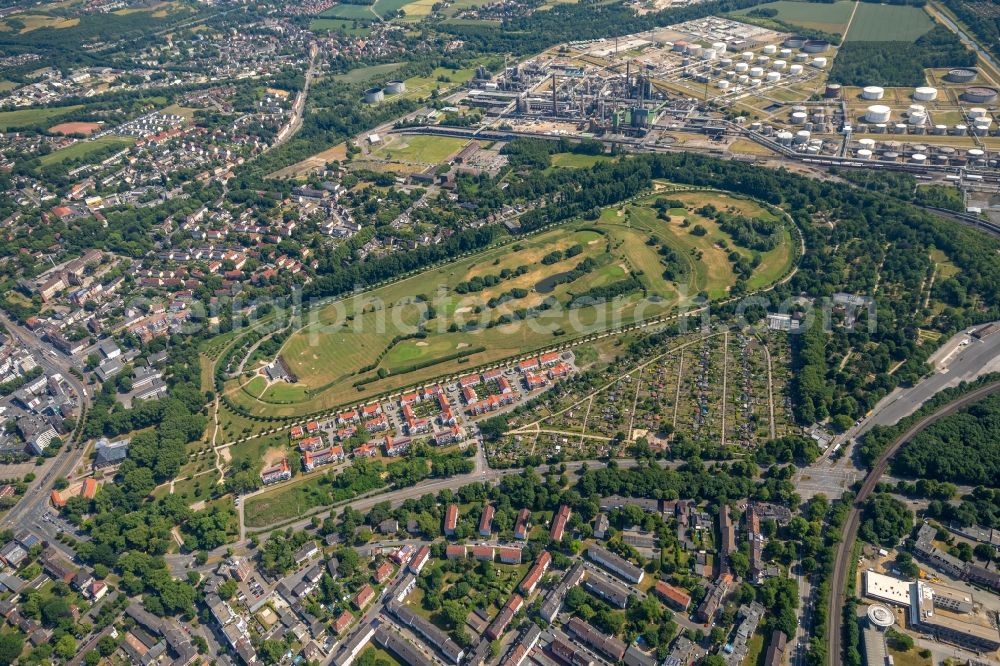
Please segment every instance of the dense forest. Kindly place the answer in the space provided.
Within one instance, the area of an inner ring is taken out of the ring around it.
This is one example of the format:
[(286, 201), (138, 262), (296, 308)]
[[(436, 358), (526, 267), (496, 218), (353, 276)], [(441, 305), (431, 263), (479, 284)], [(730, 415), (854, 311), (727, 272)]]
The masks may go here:
[(911, 87), (925, 85), (924, 69), (932, 68), (971, 66), (976, 65), (976, 55), (964, 45), (954, 33), (940, 24), (913, 42), (890, 42), (848, 41), (840, 48), (831, 68), (829, 81), (856, 87), (869, 85)]

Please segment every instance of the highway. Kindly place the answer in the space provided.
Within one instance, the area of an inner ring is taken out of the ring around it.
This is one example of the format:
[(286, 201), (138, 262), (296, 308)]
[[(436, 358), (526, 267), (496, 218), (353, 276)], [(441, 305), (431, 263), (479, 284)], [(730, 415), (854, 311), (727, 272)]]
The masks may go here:
[(830, 625), (828, 633), (828, 650), (827, 661), (830, 666), (838, 666), (841, 661), (842, 610), (846, 602), (846, 582), (851, 563), (854, 543), (859, 528), (861, 507), (887, 469), (890, 459), (903, 444), (939, 419), (946, 417), (988, 396), (1000, 391), (1000, 380), (983, 386), (948, 403), (920, 419), (891, 443), (872, 467), (859, 490), (844, 527), (843, 537), (838, 547), (833, 569), (828, 610)]

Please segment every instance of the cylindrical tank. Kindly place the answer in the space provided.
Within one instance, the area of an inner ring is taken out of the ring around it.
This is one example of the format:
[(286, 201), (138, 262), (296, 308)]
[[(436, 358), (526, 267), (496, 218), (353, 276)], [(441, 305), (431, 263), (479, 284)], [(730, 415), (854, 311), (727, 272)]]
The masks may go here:
[(869, 100), (879, 100), (883, 98), (885, 93), (884, 88), (877, 86), (867, 86), (862, 89), (861, 95), (862, 99)]
[(744, 62), (740, 62), (735, 64), (735, 70), (738, 74), (742, 74), (746, 73), (749, 69), (748, 63)]
[(754, 57), (754, 53), (750, 51), (746, 51), (741, 54), (742, 59), (747, 62), (752, 61)]
[(809, 55), (801, 52), (793, 54), (793, 60), (796, 62), (805, 62), (809, 60)]
[(784, 131), (780, 131), (776, 136), (778, 142), (783, 145), (788, 145), (792, 142), (793, 136), (792, 132)]
[(719, 65), (724, 68), (728, 68), (732, 67), (733, 63), (733, 58), (721, 58), (719, 61)]
[(764, 73), (763, 68), (757, 66), (750, 68), (750, 76), (754, 78), (758, 78), (762, 77)]
[(796, 132), (794, 139), (794, 143), (800, 144), (808, 142), (811, 136), (810, 131), (806, 130), (800, 130)]
[(980, 107), (974, 107), (969, 109), (968, 113), (968, 117), (971, 119), (984, 118), (987, 114), (987, 109)]
[(824, 97), (828, 99), (834, 99), (839, 97), (841, 93), (842, 88), (840, 84), (830, 83), (826, 85)]
[(887, 126), (885, 123), (879, 123), (871, 126), (871, 132), (881, 134), (886, 132)]
[(823, 40), (818, 40), (814, 39), (812, 40), (807, 40), (802, 47), (802, 50), (807, 53), (814, 54), (826, 52), (830, 46), (830, 42)]
[(714, 49), (708, 48), (710, 49), (704, 49), (701, 53), (701, 58), (708, 61), (713, 60), (717, 57), (717, 53)]
[(775, 60), (771, 65), (771, 69), (775, 71), (782, 71), (787, 67), (787, 62), (783, 60)]
[(894, 126), (895, 133), (900, 134), (905, 134), (907, 129), (907, 125), (903, 123), (896, 123)]
[(945, 135), (947, 132), (947, 125), (941, 124), (935, 124), (933, 133), (937, 135)]
[(943, 77), (948, 81), (954, 83), (971, 83), (978, 77), (978, 71), (973, 68), (956, 68), (951, 70)]
[(384, 92), (382, 88), (374, 87), (365, 91), (364, 98), (365, 103), (370, 104), (375, 104), (384, 100)]
[(760, 132), (762, 128), (762, 123), (759, 121), (755, 121), (750, 124), (750, 127), (751, 131)]
[(769, 44), (764, 46), (762, 50), (764, 54), (771, 55), (775, 54), (778, 50), (776, 45)]
[(861, 149), (869, 150), (869, 151), (873, 150), (876, 144), (875, 140), (867, 138), (863, 138), (859, 141), (859, 145)]
[(798, 111), (800, 112), (793, 112), (791, 115), (791, 120), (793, 124), (804, 124), (807, 119), (807, 114), (804, 112)]
[(739, 75), (737, 80), (740, 85), (747, 85), (749, 81), (750, 77), (745, 74), (741, 74), (743, 75)]
[(898, 159), (899, 155), (897, 152), (891, 151), (887, 151), (882, 154), (882, 161), (894, 162)]
[(983, 150), (979, 149), (971, 149), (967, 151), (968, 158), (975, 160), (982, 159), (985, 154)]
[(759, 55), (756, 60), (757, 64), (762, 65), (767, 65), (771, 60), (770, 56), (764, 55)]
[(952, 132), (956, 135), (965, 135), (968, 129), (965, 124), (956, 124), (953, 128)]
[(797, 76), (802, 74), (803, 68), (801, 64), (794, 64), (790, 66), (789, 71), (790, 75)]
[(761, 83), (761, 79), (759, 78), (751, 78), (750, 83), (750, 87), (756, 87), (760, 85)]
[(806, 38), (797, 35), (793, 35), (788, 38), (783, 42), (783, 46), (789, 49), (796, 49), (800, 48), (805, 44)]
[(779, 57), (786, 59), (791, 58), (792, 54), (792, 49), (788, 48), (781, 48), (778, 53)]
[(812, 60), (810, 64), (815, 68), (824, 69), (827, 65), (828, 61), (826, 57), (817, 57)]
[(924, 153), (916, 153), (911, 156), (911, 161), (916, 164), (922, 164), (926, 163), (927, 157)]
[(766, 78), (767, 82), (772, 83), (778, 83), (781, 79), (781, 73), (772, 71), (767, 73)]
[(717, 80), (716, 86), (721, 90), (728, 90), (730, 86), (730, 81), (724, 80)]
[(917, 101), (932, 101), (937, 98), (938, 92), (936, 88), (927, 86), (917, 87), (914, 92), (913, 99)]
[(812, 155), (817, 155), (820, 151), (820, 146), (812, 145), (810, 145), (806, 147), (806, 152)]
[(702, 53), (703, 49), (699, 44), (693, 44), (688, 47), (688, 54), (694, 57), (700, 57)]
[(862, 159), (868, 160), (871, 159), (873, 154), (871, 150), (865, 149), (861, 149), (857, 151), (857, 156)]
[(399, 94), (405, 92), (406, 90), (405, 82), (396, 80), (394, 81), (390, 81), (386, 83), (385, 90), (385, 94)]
[(891, 110), (888, 106), (880, 105), (872, 105), (867, 108), (865, 116), (865, 120), (870, 123), (885, 123), (891, 118)]
[(927, 117), (926, 112), (922, 111), (916, 111), (908, 114), (908, 121), (910, 125), (916, 126), (920, 126), (924, 125), (927, 121)]
[(961, 96), (963, 100), (971, 103), (984, 104), (989, 104), (995, 102), (998, 97), (998, 92), (996, 88), (981, 86), (973, 86), (965, 89)]

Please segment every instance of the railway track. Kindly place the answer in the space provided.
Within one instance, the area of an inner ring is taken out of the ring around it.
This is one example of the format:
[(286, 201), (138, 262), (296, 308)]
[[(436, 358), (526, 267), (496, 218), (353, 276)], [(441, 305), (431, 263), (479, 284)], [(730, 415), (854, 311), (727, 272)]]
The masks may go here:
[(886, 470), (890, 460), (903, 444), (935, 422), (956, 412), (988, 396), (1000, 391), (1000, 380), (983, 386), (944, 405), (917, 421), (891, 443), (872, 467), (863, 482), (845, 523), (843, 537), (839, 545), (834, 563), (828, 609), (829, 626), (827, 666), (839, 666), (842, 662), (841, 658), (842, 614), (842, 610), (846, 602), (846, 579), (854, 544), (859, 528), (861, 507), (871, 493)]

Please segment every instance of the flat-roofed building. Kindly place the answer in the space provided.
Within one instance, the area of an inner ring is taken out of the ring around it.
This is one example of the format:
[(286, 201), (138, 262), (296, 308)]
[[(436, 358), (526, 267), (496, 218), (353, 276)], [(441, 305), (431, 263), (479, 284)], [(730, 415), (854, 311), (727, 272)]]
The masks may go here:
[(621, 557), (598, 545), (591, 545), (587, 551), (589, 558), (617, 575), (625, 580), (635, 584), (640, 583), (644, 577), (644, 573), (642, 569)]

